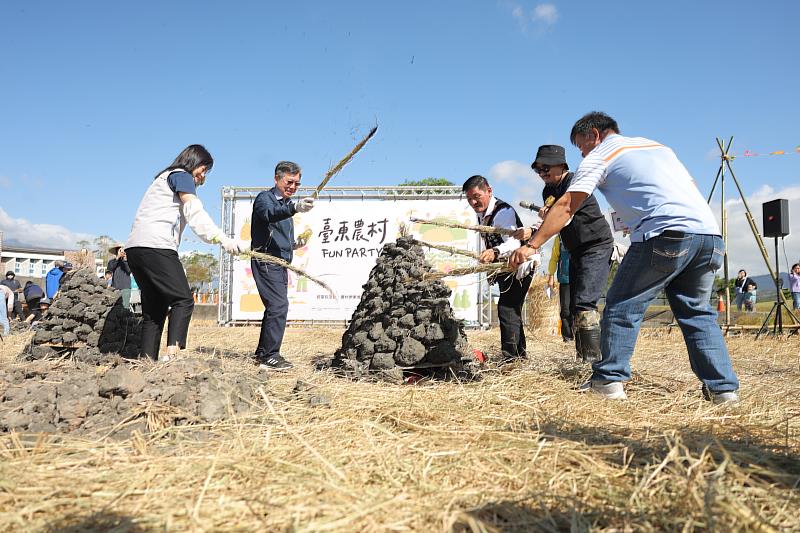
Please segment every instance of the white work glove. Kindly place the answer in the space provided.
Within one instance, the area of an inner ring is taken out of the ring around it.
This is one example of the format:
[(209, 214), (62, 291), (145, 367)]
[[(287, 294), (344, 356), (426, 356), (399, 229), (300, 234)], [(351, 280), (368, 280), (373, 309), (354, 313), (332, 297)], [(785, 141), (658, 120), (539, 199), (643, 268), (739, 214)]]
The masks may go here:
[(295, 202), (295, 208), (296, 212), (303, 213), (310, 211), (313, 208), (314, 200), (312, 197), (306, 197)]
[(541, 256), (538, 252), (530, 257), (527, 261), (521, 264), (517, 269), (515, 277), (519, 280), (521, 280), (530, 274), (534, 272), (539, 265), (541, 261)]
[(221, 236), (219, 240), (222, 247), (225, 251), (233, 255), (238, 255), (247, 249), (249, 249), (249, 246), (242, 242), (232, 238), (225, 236)]

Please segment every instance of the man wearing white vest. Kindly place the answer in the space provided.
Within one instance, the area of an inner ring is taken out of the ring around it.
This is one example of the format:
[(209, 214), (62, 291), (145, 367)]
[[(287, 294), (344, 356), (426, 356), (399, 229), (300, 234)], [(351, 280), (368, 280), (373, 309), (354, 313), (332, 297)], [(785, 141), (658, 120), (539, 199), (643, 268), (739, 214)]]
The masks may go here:
[(683, 334), (692, 370), (701, 381), (704, 397), (718, 404), (738, 402), (738, 383), (710, 298), (716, 271), (722, 266), (724, 246), (716, 220), (690, 174), (671, 149), (651, 139), (621, 136), (616, 121), (605, 113), (591, 112), (577, 121), (571, 130), (570, 139), (584, 157), (566, 193), (552, 206), (539, 230), (528, 243), (514, 252), (509, 260), (512, 266), (523, 261), (565, 226), (587, 197), (596, 189), (600, 190), (631, 232), (631, 244), (607, 293), (601, 324), (601, 361), (593, 363), (593, 376), (581, 389), (596, 393), (608, 399), (626, 399), (623, 383), (631, 378), (630, 362), (645, 310), (660, 291), (664, 290), (675, 318)]
[[(124, 246), (129, 266), (140, 288), (143, 318), (141, 355), (162, 361), (167, 361), (185, 347), (194, 303), (185, 273), (177, 252), (184, 227), (188, 224), (204, 242), (221, 245), (228, 253), (238, 254), (249, 247), (225, 235), (208, 214), (196, 194), (196, 188), (203, 184), (213, 165), (213, 158), (202, 145), (190, 145), (182, 151), (168, 167), (157, 175), (147, 190), (138, 208), (130, 234)], [(161, 337), (168, 313), (170, 317), (167, 335), (167, 354), (159, 355)]]

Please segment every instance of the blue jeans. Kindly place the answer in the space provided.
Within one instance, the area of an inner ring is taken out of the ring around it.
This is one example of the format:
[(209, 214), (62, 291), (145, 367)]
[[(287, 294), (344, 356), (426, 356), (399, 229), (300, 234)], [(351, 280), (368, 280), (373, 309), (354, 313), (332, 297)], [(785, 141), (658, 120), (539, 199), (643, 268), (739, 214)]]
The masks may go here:
[(796, 310), (800, 309), (800, 292), (792, 292), (793, 304), (793, 308)]
[(0, 291), (0, 325), (3, 329), (3, 335), (6, 336), (9, 334), (10, 329), (10, 325), (8, 319), (7, 306), (6, 297), (5, 293)]
[(718, 393), (738, 390), (739, 386), (721, 331), (717, 323), (717, 314), (709, 302), (716, 272), (722, 264), (724, 247), (721, 237), (711, 235), (689, 234), (668, 231), (663, 234), (641, 243), (632, 243), (617, 271), (614, 281), (607, 294), (601, 325), (601, 342), (602, 360), (593, 365), (593, 380), (626, 381), (631, 377), (630, 362), (644, 314), (651, 301), (664, 289), (671, 309), (682, 331), (693, 372), (710, 391)]

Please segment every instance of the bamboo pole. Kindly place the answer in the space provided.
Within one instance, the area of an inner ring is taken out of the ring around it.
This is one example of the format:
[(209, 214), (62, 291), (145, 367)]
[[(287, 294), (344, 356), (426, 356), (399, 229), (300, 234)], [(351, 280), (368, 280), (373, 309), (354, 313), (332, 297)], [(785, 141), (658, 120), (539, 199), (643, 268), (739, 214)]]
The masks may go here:
[(454, 228), (466, 229), (476, 231), (482, 233), (498, 234), (508, 236), (512, 236), (518, 229), (501, 228), (490, 226), (467, 224), (431, 220), (412, 217), (410, 219), (411, 222)]
[(374, 135), (379, 127), (377, 125), (370, 130), (370, 131), (350, 152), (335, 165), (328, 170), (322, 181), (317, 187), (315, 191), (311, 196), (315, 200), (318, 196), (323, 189), (334, 175), (338, 173), (364, 146)]
[(303, 269), (294, 266), (282, 259), (271, 255), (250, 250), (251, 251), (246, 251), (241, 254), (263, 262), (269, 263), (286, 268), (304, 277), (326, 289), (333, 297), (338, 299), (337, 295), (334, 292), (326, 283), (307, 274)]
[(449, 253), (453, 255), (461, 255), (476, 259), (480, 257), (479, 253), (454, 247), (444, 245), (434, 244), (414, 239), (413, 238), (413, 243), (421, 245), (429, 248), (438, 250)]

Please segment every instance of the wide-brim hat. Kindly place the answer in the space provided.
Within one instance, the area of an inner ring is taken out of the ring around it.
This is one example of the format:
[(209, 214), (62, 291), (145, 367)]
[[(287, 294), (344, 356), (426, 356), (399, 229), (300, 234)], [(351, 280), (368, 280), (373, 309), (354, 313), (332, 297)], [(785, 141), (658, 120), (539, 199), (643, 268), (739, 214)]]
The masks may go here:
[(115, 254), (117, 253), (119, 249), (124, 247), (124, 245), (119, 243), (117, 243), (108, 248), (108, 252), (111, 254)]
[(565, 148), (559, 145), (543, 145), (538, 148), (535, 160), (531, 165), (531, 168), (535, 169), (538, 165), (545, 165), (549, 166), (560, 165), (565, 165), (567, 169), (569, 168), (565, 157)]

